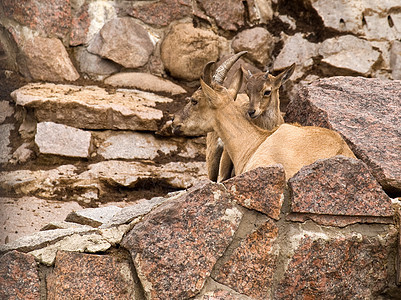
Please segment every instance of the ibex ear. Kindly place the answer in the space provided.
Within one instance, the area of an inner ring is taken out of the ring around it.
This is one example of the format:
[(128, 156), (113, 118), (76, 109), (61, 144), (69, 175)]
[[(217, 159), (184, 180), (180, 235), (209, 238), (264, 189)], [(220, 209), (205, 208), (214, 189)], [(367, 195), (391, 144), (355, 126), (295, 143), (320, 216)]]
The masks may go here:
[(275, 81), (276, 79), (276, 84), (280, 86), (285, 83), (285, 82), (289, 80), (289, 79), (293, 73), (295, 69), (295, 63), (294, 63), (286, 69), (278, 75), (277, 74)]
[(205, 65), (203, 70), (203, 74), (201, 77), (204, 81), (206, 83), (210, 85), (212, 81), (212, 78), (216, 68), (216, 63), (213, 61), (211, 61)]
[(215, 108), (219, 101), (218, 93), (211, 87), (201, 78), (200, 81), (203, 93), (204, 93), (208, 100), (208, 104), (212, 107)]
[(232, 80), (228, 89), (228, 92), (231, 98), (234, 100), (236, 99), (238, 92), (241, 87), (243, 80), (243, 71), (240, 69), (238, 69), (234, 75)]

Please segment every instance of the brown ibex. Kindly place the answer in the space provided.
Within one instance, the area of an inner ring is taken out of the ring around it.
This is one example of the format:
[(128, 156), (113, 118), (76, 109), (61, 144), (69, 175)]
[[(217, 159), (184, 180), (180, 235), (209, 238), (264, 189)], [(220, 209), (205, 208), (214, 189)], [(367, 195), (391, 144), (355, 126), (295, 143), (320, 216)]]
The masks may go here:
[(197, 102), (188, 103), (182, 113), (173, 122), (173, 128), (185, 131), (191, 131), (193, 127), (202, 132), (216, 131), (222, 140), (226, 149), (232, 160), (237, 175), (261, 166), (269, 165), (278, 163), (283, 165), (287, 179), (291, 177), (302, 167), (310, 164), (320, 159), (341, 155), (355, 157), (349, 147), (337, 132), (323, 128), (311, 126), (304, 127), (287, 124), (280, 125), (277, 129), (269, 131), (260, 128), (248, 120), (241, 109), (234, 101), (242, 82), (242, 72), (237, 72), (228, 90), (220, 84), (213, 82), (210, 86), (201, 79), (201, 86), (205, 96)]

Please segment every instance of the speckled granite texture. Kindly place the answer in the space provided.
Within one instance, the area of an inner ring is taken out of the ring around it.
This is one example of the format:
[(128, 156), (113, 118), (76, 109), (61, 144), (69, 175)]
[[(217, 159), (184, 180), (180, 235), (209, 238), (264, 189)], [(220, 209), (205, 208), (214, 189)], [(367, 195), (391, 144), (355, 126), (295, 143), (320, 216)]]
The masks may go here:
[(272, 165), (274, 166), (261, 167), (242, 174), (226, 181), (223, 184), (234, 197), (237, 203), (249, 209), (252, 209), (261, 212), (274, 219), (278, 220), (282, 204), (282, 197), (284, 190), (285, 182), (285, 174), (282, 165)]
[(297, 122), (303, 125), (315, 125), (335, 129), (343, 135), (357, 157), (361, 159), (366, 163), (377, 180), (389, 191), (401, 191), (401, 81), (397, 80), (391, 81), (358, 77), (333, 77), (318, 80), (300, 90), (288, 106), (285, 118), (286, 122)]

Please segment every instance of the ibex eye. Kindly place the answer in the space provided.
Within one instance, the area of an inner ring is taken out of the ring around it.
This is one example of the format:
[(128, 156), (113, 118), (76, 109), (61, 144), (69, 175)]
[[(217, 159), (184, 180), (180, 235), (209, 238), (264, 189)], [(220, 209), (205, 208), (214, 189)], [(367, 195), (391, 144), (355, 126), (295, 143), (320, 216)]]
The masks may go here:
[(191, 104), (193, 105), (197, 105), (198, 103), (198, 101), (196, 99), (192, 98), (191, 99)]
[(269, 96), (271, 93), (271, 91), (267, 90), (264, 92), (264, 96)]

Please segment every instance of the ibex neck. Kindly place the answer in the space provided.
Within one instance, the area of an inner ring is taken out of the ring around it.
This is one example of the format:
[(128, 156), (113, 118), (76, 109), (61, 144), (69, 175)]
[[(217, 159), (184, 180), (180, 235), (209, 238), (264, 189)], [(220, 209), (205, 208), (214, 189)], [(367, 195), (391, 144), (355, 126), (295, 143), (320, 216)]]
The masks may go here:
[(237, 174), (240, 174), (253, 153), (270, 134), (270, 133), (257, 127), (248, 120), (245, 117), (241, 111), (236, 105), (229, 105), (224, 108), (216, 112), (215, 125), (215, 130), (218, 134), (224, 143), (225, 148), (229, 154), (233, 162)]

